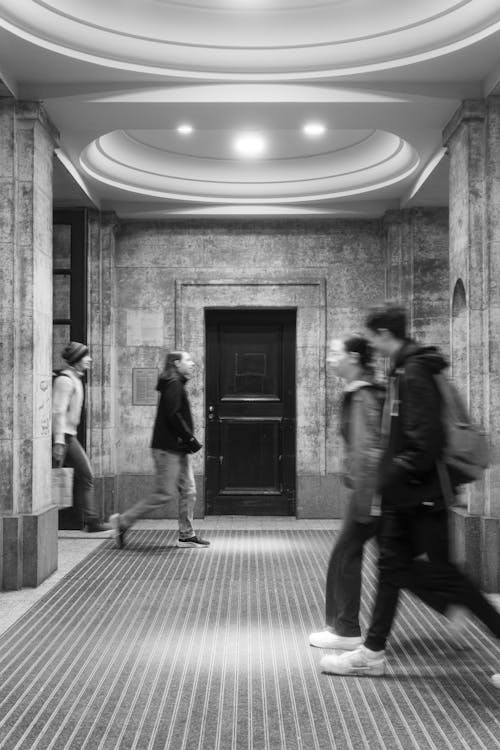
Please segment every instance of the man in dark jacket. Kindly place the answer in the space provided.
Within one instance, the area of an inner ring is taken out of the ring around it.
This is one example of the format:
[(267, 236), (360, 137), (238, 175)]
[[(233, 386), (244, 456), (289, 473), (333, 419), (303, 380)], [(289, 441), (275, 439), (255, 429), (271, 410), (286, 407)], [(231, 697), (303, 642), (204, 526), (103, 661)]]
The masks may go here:
[(196, 535), (192, 526), (196, 492), (190, 454), (197, 452), (202, 447), (193, 434), (193, 422), (185, 384), (192, 376), (195, 364), (188, 352), (174, 351), (167, 355), (165, 369), (159, 378), (157, 389), (160, 394), (153, 433), (152, 449), (156, 472), (155, 477), (156, 486), (152, 495), (141, 500), (121, 514), (115, 514), (110, 517), (116, 545), (121, 549), (125, 544), (125, 536), (127, 531), (137, 519), (176, 499), (178, 500), (179, 547), (191, 547), (205, 548), (209, 546), (209, 542)]
[(341, 655), (324, 657), (321, 664), (325, 672), (349, 675), (363, 674), (380, 675), (385, 672), (385, 647), (396, 612), (400, 588), (407, 588), (437, 610), (447, 614), (456, 606), (467, 607), (487, 626), (496, 637), (500, 639), (500, 614), (471, 582), (448, 559), (448, 516), (436, 464), (441, 458), (444, 442), (440, 398), (433, 375), (446, 367), (446, 362), (434, 347), (423, 347), (406, 338), (406, 312), (399, 307), (387, 306), (369, 315), (367, 324), (372, 344), (380, 354), (391, 359), (388, 391), (382, 425), (383, 453), (379, 468), (378, 487), (382, 500), (382, 512), (379, 537), (379, 582), (370, 626), (363, 645), (359, 649)]

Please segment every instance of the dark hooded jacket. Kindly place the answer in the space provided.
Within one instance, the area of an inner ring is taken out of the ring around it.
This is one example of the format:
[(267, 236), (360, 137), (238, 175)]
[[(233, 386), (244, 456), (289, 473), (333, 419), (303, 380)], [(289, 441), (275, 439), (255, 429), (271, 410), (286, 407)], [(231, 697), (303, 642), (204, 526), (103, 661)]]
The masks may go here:
[(160, 376), (157, 386), (160, 395), (153, 432), (152, 449), (168, 450), (183, 453), (191, 452), (190, 442), (193, 438), (193, 422), (187, 394), (185, 387), (186, 379), (176, 372), (173, 372)]
[(447, 367), (447, 363), (436, 347), (423, 347), (408, 339), (396, 356), (390, 373), (388, 392), (383, 418), (382, 435), (384, 450), (379, 468), (378, 487), (381, 494), (383, 508), (405, 508), (414, 507), (424, 502), (433, 502), (436, 509), (444, 508), (443, 495), (435, 463), (442, 455), (445, 438), (441, 418), (441, 400), (433, 375)]

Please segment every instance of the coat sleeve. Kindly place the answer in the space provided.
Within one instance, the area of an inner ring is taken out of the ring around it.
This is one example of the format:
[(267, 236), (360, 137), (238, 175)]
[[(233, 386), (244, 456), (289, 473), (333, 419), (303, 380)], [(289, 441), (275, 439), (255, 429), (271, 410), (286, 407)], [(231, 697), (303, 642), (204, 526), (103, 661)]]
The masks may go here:
[(194, 437), (192, 432), (182, 415), (181, 411), (182, 399), (182, 386), (180, 382), (175, 379), (167, 383), (162, 393), (161, 404), (162, 416), (177, 436), (187, 443)]
[(352, 469), (355, 509), (357, 516), (370, 516), (376, 490), (378, 469), (382, 451), (381, 446), (381, 402), (369, 388), (364, 388), (357, 394), (356, 403), (356, 414), (354, 415), (352, 440), (353, 450), (353, 462)]
[(65, 434), (66, 416), (69, 406), (74, 387), (70, 378), (62, 374), (55, 378), (53, 385), (52, 402), (52, 424), (53, 442), (57, 444), (65, 444)]

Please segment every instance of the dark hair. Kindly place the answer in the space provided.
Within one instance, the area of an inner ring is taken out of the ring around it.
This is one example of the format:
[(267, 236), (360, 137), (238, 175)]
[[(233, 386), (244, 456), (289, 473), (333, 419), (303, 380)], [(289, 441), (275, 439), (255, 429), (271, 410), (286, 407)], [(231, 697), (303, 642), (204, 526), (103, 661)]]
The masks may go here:
[(406, 312), (403, 307), (395, 303), (388, 303), (381, 307), (373, 308), (367, 317), (365, 325), (370, 330), (376, 333), (383, 329), (387, 330), (397, 339), (406, 339)]
[(160, 376), (163, 379), (167, 379), (171, 377), (177, 370), (174, 363), (181, 360), (185, 352), (180, 350), (169, 351), (166, 356), (164, 369)]
[(356, 333), (354, 333), (343, 340), (343, 345), (346, 352), (359, 354), (359, 362), (361, 367), (365, 370), (371, 371), (373, 368), (373, 350), (368, 340), (363, 335)]

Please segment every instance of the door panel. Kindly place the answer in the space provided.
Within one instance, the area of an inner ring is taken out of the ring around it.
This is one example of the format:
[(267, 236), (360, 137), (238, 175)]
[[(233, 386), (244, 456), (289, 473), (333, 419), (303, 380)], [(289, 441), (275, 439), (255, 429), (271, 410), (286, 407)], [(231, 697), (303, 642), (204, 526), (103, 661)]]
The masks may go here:
[[(223, 419), (220, 424), (222, 455), (220, 478), (220, 493), (225, 495), (250, 493), (255, 491), (266, 494), (282, 494), (279, 466), (281, 449), (280, 428), (280, 419), (271, 421), (262, 419), (252, 420), (242, 418), (237, 420)], [(259, 472), (254, 471), (258, 465)]]
[(295, 310), (208, 310), (206, 314), (207, 351), (206, 480), (207, 513), (286, 515), (295, 513)]

